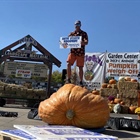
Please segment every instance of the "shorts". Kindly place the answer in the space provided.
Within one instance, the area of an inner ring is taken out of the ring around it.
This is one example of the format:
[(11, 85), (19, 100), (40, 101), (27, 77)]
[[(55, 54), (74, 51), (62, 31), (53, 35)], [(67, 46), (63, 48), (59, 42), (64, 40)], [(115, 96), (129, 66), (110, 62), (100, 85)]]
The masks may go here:
[(72, 53), (69, 53), (67, 61), (69, 63), (72, 65), (73, 65), (76, 60), (76, 66), (81, 67), (85, 66), (84, 65), (84, 55), (80, 56), (78, 56)]

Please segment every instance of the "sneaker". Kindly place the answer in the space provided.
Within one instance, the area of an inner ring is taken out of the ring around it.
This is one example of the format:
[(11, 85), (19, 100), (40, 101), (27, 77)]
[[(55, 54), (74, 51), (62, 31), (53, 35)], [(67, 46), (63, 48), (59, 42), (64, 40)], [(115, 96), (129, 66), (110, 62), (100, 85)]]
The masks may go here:
[(84, 87), (83, 86), (83, 82), (81, 81), (80, 81), (80, 86)]

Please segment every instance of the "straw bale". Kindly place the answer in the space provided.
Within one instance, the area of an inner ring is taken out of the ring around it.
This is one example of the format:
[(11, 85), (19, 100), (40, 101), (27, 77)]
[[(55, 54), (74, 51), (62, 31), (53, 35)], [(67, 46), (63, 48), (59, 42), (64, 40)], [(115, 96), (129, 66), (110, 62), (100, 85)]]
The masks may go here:
[(133, 106), (138, 106), (138, 98), (122, 98), (122, 99), (125, 103), (126, 106), (135, 105)]
[(121, 90), (129, 90), (133, 89), (137, 90), (139, 86), (138, 82), (133, 82), (127, 81), (121, 82), (123, 81), (119, 81), (117, 84), (118, 89)]
[(4, 91), (4, 85), (0, 85), (0, 92)]
[(111, 87), (114, 89), (118, 89), (117, 84), (111, 84)]
[(120, 96), (124, 98), (138, 98), (138, 90), (136, 90), (130, 89), (132, 90), (127, 90), (119, 91)]
[(130, 98), (122, 98), (122, 99), (124, 102), (126, 106), (130, 106)]
[(120, 113), (124, 114), (128, 114), (129, 108), (129, 106), (123, 105), (121, 105), (121, 112)]
[(138, 106), (138, 98), (130, 98), (130, 105), (137, 106)]
[(27, 94), (27, 98), (32, 99), (34, 99), (36, 95), (36, 94), (33, 89), (27, 89), (26, 96)]
[(26, 92), (27, 94), (27, 88), (18, 88), (16, 92), (16, 95), (19, 97), (26, 97), (27, 96)]
[(46, 90), (42, 89), (34, 89), (34, 92), (38, 95), (42, 95), (46, 94)]
[(100, 92), (101, 96), (105, 97), (112, 96), (117, 97), (117, 93), (118, 95), (119, 93), (118, 89), (108, 88), (104, 88), (100, 89)]

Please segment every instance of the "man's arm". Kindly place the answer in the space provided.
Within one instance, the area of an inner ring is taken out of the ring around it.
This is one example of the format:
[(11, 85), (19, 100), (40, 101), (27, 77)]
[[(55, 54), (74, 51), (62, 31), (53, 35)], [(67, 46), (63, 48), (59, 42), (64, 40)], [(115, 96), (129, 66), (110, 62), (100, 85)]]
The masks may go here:
[(83, 39), (81, 43), (82, 46), (84, 46), (88, 44), (88, 36), (86, 32), (83, 34)]

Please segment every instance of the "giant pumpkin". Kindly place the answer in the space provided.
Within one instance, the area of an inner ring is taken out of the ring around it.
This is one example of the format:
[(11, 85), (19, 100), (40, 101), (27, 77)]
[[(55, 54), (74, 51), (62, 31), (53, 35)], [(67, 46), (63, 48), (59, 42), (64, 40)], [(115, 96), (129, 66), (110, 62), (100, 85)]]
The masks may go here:
[(89, 92), (89, 90), (83, 87), (78, 86), (73, 84), (65, 84), (64, 86), (60, 88), (57, 92), (53, 93), (49, 98), (41, 102), (38, 109), (38, 113), (41, 119), (45, 122), (49, 124), (60, 125), (71, 125), (83, 128), (97, 128), (105, 126), (107, 121), (108, 121), (110, 112), (109, 107), (107, 102), (104, 98), (99, 95), (95, 95)]

